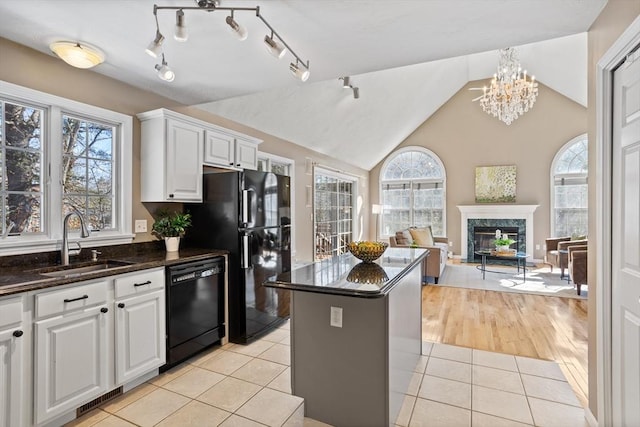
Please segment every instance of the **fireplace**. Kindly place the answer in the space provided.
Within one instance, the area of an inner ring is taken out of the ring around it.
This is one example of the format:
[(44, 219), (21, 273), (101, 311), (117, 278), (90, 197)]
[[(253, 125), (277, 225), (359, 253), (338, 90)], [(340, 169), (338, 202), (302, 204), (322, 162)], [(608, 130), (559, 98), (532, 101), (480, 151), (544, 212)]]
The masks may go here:
[[(474, 262), (474, 250), (475, 244), (473, 236), (475, 227), (489, 227), (493, 229), (495, 238), (495, 228), (507, 232), (516, 242), (511, 247), (534, 256), (533, 213), (539, 205), (486, 205), (478, 204), (476, 205), (461, 205), (457, 206), (461, 213), (461, 259)], [(517, 227), (517, 239), (508, 232), (509, 227)]]
[[(494, 241), (496, 237), (496, 230), (500, 230), (503, 237), (507, 235), (516, 242), (510, 246), (518, 252), (520, 239), (519, 236), (519, 227), (515, 226), (474, 226), (472, 232), (469, 233), (470, 239), (472, 239), (472, 250), (469, 251), (469, 260), (472, 261), (480, 262), (481, 257), (475, 254), (476, 251), (483, 251), (495, 249)], [(505, 222), (510, 222), (513, 220), (505, 220)], [(498, 223), (504, 220), (496, 220)]]

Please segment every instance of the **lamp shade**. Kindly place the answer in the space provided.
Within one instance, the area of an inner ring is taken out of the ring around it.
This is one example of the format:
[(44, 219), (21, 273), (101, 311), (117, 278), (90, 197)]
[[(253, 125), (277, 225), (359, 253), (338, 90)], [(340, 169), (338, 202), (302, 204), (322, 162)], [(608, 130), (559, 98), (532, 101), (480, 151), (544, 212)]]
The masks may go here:
[(105, 56), (103, 52), (92, 46), (83, 43), (64, 41), (50, 43), (50, 50), (68, 64), (74, 67), (84, 69), (91, 68), (105, 61)]

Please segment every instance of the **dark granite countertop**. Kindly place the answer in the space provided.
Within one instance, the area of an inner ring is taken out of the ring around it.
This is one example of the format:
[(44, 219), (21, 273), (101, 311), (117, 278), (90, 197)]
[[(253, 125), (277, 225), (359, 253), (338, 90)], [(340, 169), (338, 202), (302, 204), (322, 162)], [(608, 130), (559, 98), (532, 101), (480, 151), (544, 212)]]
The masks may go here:
[(421, 262), (428, 255), (428, 250), (416, 248), (390, 248), (378, 259), (372, 263), (364, 263), (349, 253), (316, 262), (277, 276), (275, 280), (266, 282), (264, 286), (291, 290), (368, 298), (377, 298), (386, 296), (404, 276)]
[(0, 257), (0, 297), (30, 291), (44, 289), (61, 285), (158, 267), (162, 267), (224, 255), (228, 252), (212, 249), (190, 248), (182, 248), (176, 253), (167, 253), (162, 242), (148, 242), (146, 243), (93, 248), (101, 252), (98, 258), (98, 262), (91, 262), (91, 248), (83, 249), (81, 258), (72, 260), (69, 267), (81, 267), (104, 263), (106, 261), (120, 261), (127, 264), (106, 270), (101, 270), (74, 277), (48, 277), (40, 274), (60, 267), (56, 258), (57, 252)]

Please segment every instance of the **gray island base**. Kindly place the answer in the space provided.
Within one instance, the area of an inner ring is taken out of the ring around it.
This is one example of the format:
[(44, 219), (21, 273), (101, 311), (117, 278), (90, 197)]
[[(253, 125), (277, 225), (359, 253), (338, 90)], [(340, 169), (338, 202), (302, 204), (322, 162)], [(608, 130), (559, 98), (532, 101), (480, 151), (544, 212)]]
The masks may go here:
[(280, 275), (264, 286), (291, 290), (291, 351), (292, 393), (305, 399), (305, 416), (339, 427), (386, 426), (395, 424), (421, 353), (421, 264), (429, 251), (421, 249), (390, 248), (374, 263), (364, 264), (350, 254), (341, 255)]

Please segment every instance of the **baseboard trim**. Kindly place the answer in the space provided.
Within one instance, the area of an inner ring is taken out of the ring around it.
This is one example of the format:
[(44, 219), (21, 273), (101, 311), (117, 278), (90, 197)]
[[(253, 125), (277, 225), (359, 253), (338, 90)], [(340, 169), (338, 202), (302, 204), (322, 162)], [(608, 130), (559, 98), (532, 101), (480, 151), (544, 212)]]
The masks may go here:
[(585, 408), (585, 419), (590, 427), (598, 427), (598, 422), (597, 420), (591, 411), (589, 407)]

